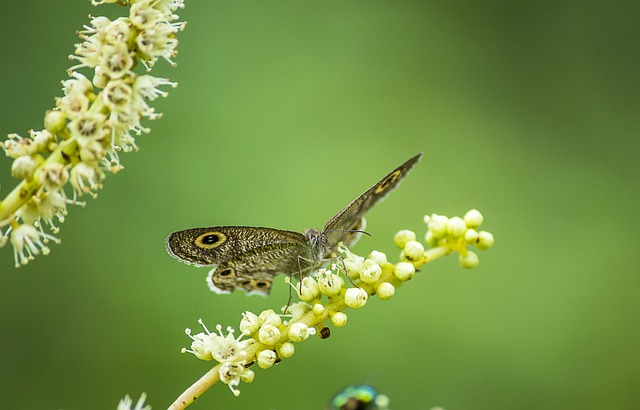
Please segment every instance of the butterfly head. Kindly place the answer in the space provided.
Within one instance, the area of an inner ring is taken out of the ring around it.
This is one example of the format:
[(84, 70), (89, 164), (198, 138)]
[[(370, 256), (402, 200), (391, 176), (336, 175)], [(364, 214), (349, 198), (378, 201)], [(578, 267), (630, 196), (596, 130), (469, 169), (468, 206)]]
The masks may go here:
[(311, 247), (311, 252), (313, 256), (315, 262), (319, 262), (323, 260), (327, 254), (331, 254), (331, 249), (328, 237), (324, 232), (314, 229), (307, 229), (304, 233), (304, 235), (307, 239)]

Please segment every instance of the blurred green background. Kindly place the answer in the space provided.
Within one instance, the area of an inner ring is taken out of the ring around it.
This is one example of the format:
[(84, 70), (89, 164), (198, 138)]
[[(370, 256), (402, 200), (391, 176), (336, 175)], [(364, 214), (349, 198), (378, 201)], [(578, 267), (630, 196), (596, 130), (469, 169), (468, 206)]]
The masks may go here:
[[(243, 310), (257, 311), (284, 305), (288, 289), (278, 280), (271, 298), (213, 295), (203, 282), (207, 271), (178, 263), (164, 252), (164, 237), (171, 231), (195, 226), (242, 224), (297, 230), (318, 226), (397, 165), (423, 149), (426, 155), (399, 189), (368, 215), (368, 232), (355, 251), (384, 250), (395, 261), (392, 235), (402, 227), (424, 234), (423, 215), (435, 212), (454, 216), (476, 207), (485, 214), (484, 228), (495, 233), (496, 247), (481, 255), (480, 267), (466, 272), (452, 257), (429, 264), (388, 303), (372, 299), (366, 309), (349, 313), (349, 323), (326, 340), (312, 339), (297, 346), (296, 356), (267, 371), (256, 369), (256, 379), (236, 399), (223, 384), (213, 387), (191, 408), (322, 409), (333, 393), (348, 384), (370, 382), (391, 397), (392, 409), (425, 409), (439, 404), (447, 409), (640, 409), (640, 260), (636, 242), (639, 223), (639, 155), (640, 61), (638, 53), (640, 5), (637, 1), (347, 1), (187, 1), (177, 69), (159, 63), (157, 72), (181, 84), (155, 106), (165, 117), (149, 124), (153, 133), (137, 138), (140, 152), (121, 156), (126, 170), (105, 180), (105, 189), (83, 209), (72, 207), (52, 253), (16, 270), (11, 247), (0, 248), (0, 407), (15, 409), (114, 409), (121, 396), (146, 392), (154, 409), (166, 408), (180, 392), (207, 371), (210, 365), (178, 351), (189, 343), (183, 328), (198, 329), (197, 320), (236, 326)], [(125, 11), (116, 6), (92, 8), (88, 1), (60, 0), (53, 2), (8, 2), (3, 9), (3, 63), (0, 67), (0, 115), (3, 134), (41, 127), (43, 114), (59, 95), (76, 35), (89, 13), (115, 15)], [(0, 157), (1, 196), (16, 186), (9, 176), (10, 160)]]

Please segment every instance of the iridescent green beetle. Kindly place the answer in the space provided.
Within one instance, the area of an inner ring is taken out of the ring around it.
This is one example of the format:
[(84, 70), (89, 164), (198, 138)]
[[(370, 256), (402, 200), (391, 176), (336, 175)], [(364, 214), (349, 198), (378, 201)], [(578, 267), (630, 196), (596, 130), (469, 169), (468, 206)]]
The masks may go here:
[(388, 410), (389, 400), (387, 396), (382, 394), (379, 394), (376, 389), (369, 385), (359, 385), (357, 386), (349, 386), (344, 389), (335, 395), (327, 407), (327, 410)]

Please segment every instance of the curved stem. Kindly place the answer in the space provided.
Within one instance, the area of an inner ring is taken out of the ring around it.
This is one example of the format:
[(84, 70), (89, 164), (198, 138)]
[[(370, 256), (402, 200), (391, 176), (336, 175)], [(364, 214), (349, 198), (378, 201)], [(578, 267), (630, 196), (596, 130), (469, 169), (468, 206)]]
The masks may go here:
[(440, 246), (438, 247), (432, 248), (425, 251), (423, 258), (416, 264), (416, 268), (436, 259), (449, 255), (453, 250), (450, 246)]
[(168, 410), (179, 410), (184, 409), (192, 403), (209, 388), (220, 380), (219, 375), (219, 369), (222, 364), (218, 364), (210, 370), (198, 380), (188, 388), (169, 406)]

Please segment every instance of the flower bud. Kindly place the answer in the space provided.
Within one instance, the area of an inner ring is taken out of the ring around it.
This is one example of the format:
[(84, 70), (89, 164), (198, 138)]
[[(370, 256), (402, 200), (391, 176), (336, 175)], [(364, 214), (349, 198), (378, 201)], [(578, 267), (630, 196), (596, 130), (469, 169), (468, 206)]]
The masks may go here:
[(471, 251), (468, 251), (464, 257), (461, 253), (459, 257), (459, 262), (462, 267), (468, 269), (474, 268), (475, 267), (479, 264), (479, 260), (478, 255)]
[(242, 313), (242, 319), (240, 323), (240, 331), (245, 335), (250, 335), (256, 332), (259, 328), (259, 322), (258, 317), (253, 312), (247, 311)]
[(388, 300), (392, 298), (395, 292), (395, 288), (391, 283), (387, 282), (381, 282), (376, 289), (376, 293), (378, 297), (382, 300)]
[(411, 279), (415, 273), (415, 268), (413, 264), (409, 262), (399, 262), (396, 266), (394, 274), (398, 280), (405, 281)]
[(277, 348), (278, 354), (283, 359), (291, 357), (295, 352), (295, 347), (292, 343), (288, 342), (286, 342)]
[(258, 334), (258, 338), (260, 342), (266, 345), (272, 346), (276, 344), (280, 338), (281, 334), (280, 330), (276, 327), (268, 323), (266, 323), (259, 328)]
[(355, 287), (357, 288), (350, 288), (346, 290), (345, 297), (345, 304), (350, 307), (355, 308), (359, 308), (363, 307), (366, 303), (368, 298), (368, 294), (364, 289)]
[(297, 322), (291, 325), (288, 330), (287, 334), (290, 339), (295, 342), (301, 342), (307, 339), (311, 333), (309, 327), (303, 323)]
[(368, 284), (372, 284), (376, 282), (380, 279), (382, 272), (382, 268), (377, 263), (370, 259), (366, 259), (363, 264), (363, 268), (360, 277), (363, 282)]
[(447, 231), (450, 236), (454, 238), (459, 238), (463, 236), (467, 228), (467, 226), (461, 217), (453, 217), (448, 221)]
[(398, 248), (403, 249), (405, 246), (407, 242), (414, 241), (416, 240), (416, 235), (413, 231), (407, 230), (402, 230), (398, 232), (397, 232), (395, 236), (394, 237), (394, 241)]
[(463, 218), (465, 223), (466, 224), (468, 228), (476, 229), (477, 228), (482, 224), (483, 220), (483, 216), (478, 210), (474, 209), (472, 209), (465, 214)]
[(416, 262), (422, 259), (424, 255), (424, 246), (420, 242), (414, 241), (409, 241), (406, 245), (403, 251), (404, 256), (407, 260), (412, 262)]
[(331, 320), (334, 326), (338, 327), (342, 327), (346, 325), (347, 321), (347, 316), (345, 313), (341, 312), (336, 312), (331, 316)]
[(261, 351), (257, 356), (257, 363), (260, 368), (265, 369), (270, 368), (274, 364), (277, 357), (276, 353), (272, 350), (265, 349)]
[(489, 232), (485, 231), (480, 231), (479, 234), (478, 240), (476, 245), (478, 249), (482, 250), (486, 250), (493, 246), (494, 242), (495, 242), (494, 239), (493, 235)]

